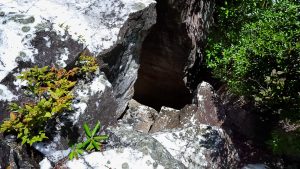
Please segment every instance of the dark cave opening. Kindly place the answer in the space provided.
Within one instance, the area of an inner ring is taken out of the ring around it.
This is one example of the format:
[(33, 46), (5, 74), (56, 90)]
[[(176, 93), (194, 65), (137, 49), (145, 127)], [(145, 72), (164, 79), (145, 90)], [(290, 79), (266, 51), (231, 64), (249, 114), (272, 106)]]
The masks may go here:
[(156, 25), (152, 27), (150, 32), (143, 43), (140, 58), (140, 66), (136, 83), (134, 89), (134, 99), (141, 103), (159, 110), (163, 105), (177, 109), (181, 109), (187, 104), (191, 103), (192, 99), (192, 95), (184, 83), (184, 72), (185, 66), (188, 61), (188, 57), (190, 52), (191, 46), (190, 40), (188, 38), (186, 30), (183, 24), (179, 20), (180, 14), (170, 8), (166, 8), (167, 4), (161, 3), (157, 3), (157, 12), (158, 16)]

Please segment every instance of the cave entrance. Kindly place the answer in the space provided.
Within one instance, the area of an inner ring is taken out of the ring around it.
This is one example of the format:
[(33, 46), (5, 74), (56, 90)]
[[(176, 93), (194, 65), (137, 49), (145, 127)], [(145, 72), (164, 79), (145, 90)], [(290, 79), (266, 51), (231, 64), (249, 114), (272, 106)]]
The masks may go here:
[(186, 30), (183, 26), (178, 24), (174, 15), (170, 14), (171, 11), (166, 12), (166, 8), (157, 5), (158, 19), (156, 25), (154, 25), (143, 43), (140, 58), (140, 66), (136, 83), (134, 89), (134, 99), (143, 104), (154, 108), (158, 111), (163, 105), (177, 109), (181, 109), (187, 104), (191, 103), (192, 97), (183, 80), (184, 76), (184, 68), (187, 62), (188, 56), (190, 52), (191, 45), (187, 39), (187, 35)]

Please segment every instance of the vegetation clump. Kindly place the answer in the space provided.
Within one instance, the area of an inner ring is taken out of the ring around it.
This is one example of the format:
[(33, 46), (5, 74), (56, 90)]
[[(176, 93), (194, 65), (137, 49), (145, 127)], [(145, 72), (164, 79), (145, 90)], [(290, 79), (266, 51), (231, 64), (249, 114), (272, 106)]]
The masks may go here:
[(89, 152), (93, 150), (100, 151), (102, 146), (103, 142), (104, 141), (108, 139), (108, 135), (97, 135), (97, 134), (101, 128), (100, 122), (98, 121), (96, 125), (92, 131), (91, 130), (87, 124), (85, 122), (83, 126), (85, 133), (87, 139), (86, 140), (82, 142), (72, 146), (72, 149), (70, 154), (69, 155), (69, 159), (71, 160), (75, 157), (77, 160), (79, 156), (79, 155), (83, 155), (84, 151), (89, 151)]
[(48, 138), (45, 129), (47, 124), (50, 120), (55, 119), (64, 112), (72, 110), (72, 100), (74, 97), (71, 90), (77, 82), (76, 77), (80, 74), (89, 74), (93, 73), (98, 69), (98, 65), (94, 57), (90, 56), (80, 57), (80, 67), (76, 67), (70, 70), (58, 69), (54, 67), (50, 68), (47, 66), (41, 68), (35, 67), (23, 72), (17, 78), (27, 82), (27, 85), (25, 89), (25, 94), (32, 101), (24, 103), (21, 106), (15, 103), (11, 103), (9, 107), (10, 112), (10, 118), (4, 122), (0, 127), (0, 132), (17, 134), (17, 138), (22, 140), (22, 144), (26, 143), (30, 145)]
[[(276, 153), (285, 154), (300, 154), (300, 60), (300, 2), (293, 0), (280, 0), (276, 1), (268, 0), (229, 0), (218, 3), (216, 25), (212, 35), (211, 34), (206, 52), (207, 56), (207, 66), (213, 70), (214, 75), (224, 81), (235, 94), (246, 96), (252, 99), (260, 112), (262, 112), (261, 117), (266, 117), (274, 120), (272, 139), (268, 142)], [(292, 129), (286, 130), (288, 124)], [(282, 126), (282, 122), (286, 125)]]

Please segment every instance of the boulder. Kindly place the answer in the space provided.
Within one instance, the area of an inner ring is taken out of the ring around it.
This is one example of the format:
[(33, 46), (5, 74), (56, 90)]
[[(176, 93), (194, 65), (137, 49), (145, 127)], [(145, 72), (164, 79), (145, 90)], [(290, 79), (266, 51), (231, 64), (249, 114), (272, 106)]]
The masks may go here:
[(133, 100), (130, 100), (128, 104), (128, 108), (125, 113), (120, 120), (123, 123), (133, 126), (133, 129), (141, 132), (148, 133), (152, 126), (154, 122), (154, 121), (158, 115), (158, 112), (154, 109), (150, 107), (143, 105), (132, 99)]
[(197, 89), (195, 92), (195, 96), (193, 100), (193, 104), (186, 105), (185, 107), (179, 110), (174, 109), (163, 106), (157, 116), (151, 128), (150, 132), (155, 132), (160, 131), (164, 129), (171, 129), (181, 127), (187, 127), (191, 126), (204, 124), (212, 126), (216, 126), (221, 127), (226, 117), (224, 110), (222, 106), (219, 102), (219, 97), (214, 91), (211, 85), (207, 82), (203, 82), (199, 84)]
[(122, 125), (124, 126), (115, 127), (110, 129), (110, 139), (109, 143), (103, 152), (96, 152), (89, 154), (84, 155), (83, 157), (77, 160), (68, 161), (62, 166), (68, 168), (73, 168), (79, 166), (82, 168), (102, 168), (106, 167), (111, 168), (150, 168), (148, 169), (157, 168), (175, 168), (182, 169), (186, 168), (181, 162), (177, 160), (170, 154), (166, 148), (155, 139), (149, 135), (133, 130), (131, 126)]
[[(194, 122), (196, 124), (205, 124), (215, 126), (221, 126), (223, 123), (226, 117), (224, 110), (219, 100), (220, 100), (219, 96), (217, 95), (212, 86), (208, 83), (204, 81), (203, 80), (198, 86), (194, 94), (195, 95), (193, 101), (194, 105), (188, 106), (181, 110), (182, 111), (181, 115), (183, 119), (187, 118), (188, 119), (193, 116)], [(195, 106), (197, 107), (195, 110)]]
[[(123, 114), (126, 108), (128, 103), (132, 98), (134, 94), (134, 85), (137, 78), (139, 67), (140, 67), (139, 58), (141, 54), (141, 50), (144, 40), (149, 33), (150, 29), (156, 22), (156, 14), (155, 3), (142, 10), (134, 13), (133, 12), (123, 26), (119, 33), (119, 40), (108, 50), (106, 50), (98, 55), (98, 58), (102, 59), (104, 63), (104, 67), (102, 69), (105, 73), (112, 85), (115, 97), (117, 101), (118, 106), (116, 114), (119, 118)], [(148, 3), (150, 1), (144, 0)]]
[(180, 127), (181, 127), (180, 122), (180, 111), (172, 108), (166, 107), (163, 106), (160, 111), (159, 114), (155, 120), (151, 128), (150, 132), (152, 133), (164, 130), (177, 128)]
[(123, 124), (118, 127), (107, 129), (110, 133), (110, 138), (109, 143), (102, 152), (94, 152), (90, 154), (86, 154), (77, 160), (75, 159), (71, 161), (67, 160), (60, 167), (73, 168), (78, 165), (82, 168), (102, 168), (104, 167), (113, 168), (177, 168), (175, 169), (184, 168), (198, 169), (203, 168), (236, 168), (238, 157), (234, 149), (227, 140), (226, 135), (221, 129), (204, 125), (196, 126), (185, 128), (178, 128), (154, 133), (150, 135), (135, 131), (130, 125)]
[(182, 162), (186, 167), (190, 169), (211, 168), (236, 168), (239, 162), (239, 157), (228, 136), (223, 130), (217, 127), (213, 127), (206, 125), (191, 126), (193, 127), (178, 128), (155, 133), (151, 135), (162, 144), (171, 154), (174, 158)]

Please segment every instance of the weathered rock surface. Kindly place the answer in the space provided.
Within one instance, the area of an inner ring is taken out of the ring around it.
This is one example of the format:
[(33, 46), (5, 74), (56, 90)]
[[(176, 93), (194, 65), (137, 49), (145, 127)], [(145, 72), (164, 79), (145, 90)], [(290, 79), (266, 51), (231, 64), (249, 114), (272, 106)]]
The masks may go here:
[[(40, 67), (45, 65), (69, 68), (73, 66), (79, 55), (85, 49), (89, 50), (92, 54), (96, 55), (101, 52), (110, 54), (109, 48), (116, 50), (119, 46), (123, 46), (120, 55), (116, 55), (108, 60), (113, 63), (110, 68), (117, 68), (122, 70), (116, 74), (116, 81), (109, 82), (105, 75), (99, 71), (94, 78), (89, 81), (79, 81), (73, 91), (76, 97), (73, 104), (74, 112), (66, 112), (59, 118), (49, 124), (47, 129), (51, 134), (50, 140), (42, 143), (36, 144), (33, 146), (54, 162), (66, 156), (69, 152), (68, 145), (77, 142), (82, 136), (83, 131), (81, 127), (84, 122), (94, 125), (99, 119), (104, 127), (112, 125), (116, 122), (118, 115), (122, 114), (126, 107), (129, 100), (134, 92), (129, 89), (130, 84), (133, 84), (136, 78), (131, 79), (132, 75), (137, 74), (139, 49), (148, 30), (156, 22), (156, 16), (155, 5), (149, 5), (155, 1), (149, 0), (143, 0), (135, 1), (131, 0), (97, 1), (92, 1), (88, 0), (82, 1), (77, 0), (57, 1), (44, 0), (40, 1), (18, 1), (0, 2), (1, 15), (0, 20), (1, 25), (0, 32), (0, 78), (1, 82), (0, 87), (0, 119), (1, 121), (8, 116), (7, 109), (8, 102), (12, 101), (22, 103), (29, 99), (22, 96), (23, 89), (21, 87), (25, 84), (15, 78), (22, 70), (36, 65)], [(124, 57), (128, 62), (115, 63), (114, 57), (118, 60)], [(146, 10), (140, 12), (136, 12), (144, 9)], [(102, 59), (102, 55), (98, 57)], [(104, 63), (101, 67), (105, 67)]]
[(119, 34), (120, 40), (117, 41), (115, 45), (108, 50), (99, 55), (98, 57), (102, 58), (106, 67), (102, 69), (105, 73), (111, 83), (113, 87), (114, 92), (118, 105), (117, 114), (119, 117), (123, 113), (126, 108), (128, 101), (133, 97), (134, 91), (134, 85), (137, 78), (138, 71), (139, 67), (139, 58), (141, 54), (141, 49), (143, 42), (145, 38), (148, 34), (150, 29), (156, 22), (156, 12), (155, 5), (153, 4), (147, 8), (141, 11), (131, 14), (127, 21), (121, 29)]
[(26, 147), (22, 147), (22, 146), (17, 144), (13, 141), (9, 139), (1, 140), (0, 141), (0, 168), (7, 169), (5, 168), (18, 169), (31, 169), (38, 168), (39, 166), (38, 161), (42, 159), (42, 158), (43, 157), (33, 150), (30, 152), (30, 150), (26, 150)]
[(146, 133), (148, 133), (152, 126), (154, 122), (154, 121), (158, 115), (158, 112), (154, 109), (150, 107), (143, 105), (132, 99), (133, 100), (130, 100), (128, 104), (128, 108), (120, 121), (123, 123), (128, 124), (133, 127), (134, 130)]
[[(21, 93), (16, 89), (20, 88), (21, 83), (14, 78), (24, 69), (36, 65), (40, 67), (46, 65), (50, 66), (55, 65), (61, 67), (71, 66), (77, 58), (80, 52), (86, 47), (95, 55), (116, 44), (118, 39), (122, 39), (119, 43), (126, 43), (123, 47), (128, 48), (126, 57), (130, 56), (133, 48), (139, 49), (138, 45), (144, 40), (140, 35), (147, 33), (141, 30), (147, 31), (148, 27), (151, 27), (156, 18), (154, 13), (152, 21), (146, 14), (143, 19), (125, 23), (131, 13), (143, 9), (153, 2), (152, 0), (142, 0), (138, 1), (126, 0), (104, 1), (93, 1), (87, 0), (83, 1), (75, 0), (68, 0), (63, 2), (56, 0), (52, 1), (46, 0), (38, 1), (34, 1), (20, 1), (0, 2), (1, 10), (1, 14), (0, 21), (1, 25), (0, 32), (0, 77), (1, 85), (5, 85), (9, 91), (11, 91), (10, 99), (4, 99), (0, 100), (0, 106), (4, 111), (6, 107), (5, 101), (17, 100), (17, 96)], [(123, 111), (126, 106), (121, 98), (118, 105)], [(126, 66), (137, 71), (138, 65), (134, 66), (133, 63)], [(133, 16), (133, 20), (140, 17), (143, 13)], [(1, 112), (0, 120), (7, 116)], [(24, 26), (31, 31), (23, 31)], [(128, 36), (127, 40), (123, 41), (123, 36)], [(120, 27), (124, 27), (119, 36)], [(129, 86), (124, 83), (125, 87), (122, 92)], [(136, 25), (141, 26), (138, 30)], [(122, 65), (115, 65), (119, 68)]]
[(211, 85), (206, 82), (202, 82), (198, 87), (195, 92), (195, 96), (193, 100), (193, 104), (187, 105), (183, 108), (179, 110), (174, 109), (165, 107), (162, 107), (160, 112), (152, 126), (150, 132), (155, 132), (160, 131), (166, 129), (171, 129), (181, 127), (185, 127), (197, 125), (205, 124), (213, 126), (218, 126), (220, 127), (223, 123), (223, 121), (226, 117), (222, 106), (218, 102), (218, 96), (214, 92)]
[(225, 115), (224, 109), (221, 104), (219, 96), (215, 93), (213, 88), (209, 83), (205, 82), (201, 82), (198, 86), (195, 92), (195, 97), (194, 95), (193, 103), (196, 104), (197, 108), (198, 108), (197, 112), (192, 114), (188, 113), (187, 112), (185, 116), (194, 116), (198, 123), (207, 124), (215, 126), (221, 126), (226, 118), (226, 113)]
[(195, 67), (202, 63), (201, 44), (205, 38), (209, 27), (212, 23), (212, 17), (214, 2), (206, 0), (202, 1), (192, 0), (184, 1), (186, 0), (158, 0), (157, 9), (157, 23), (153, 26), (142, 47), (140, 59), (140, 66), (138, 78), (135, 84), (135, 94), (134, 98), (138, 101), (159, 110), (161, 106), (173, 107), (174, 108), (179, 109), (183, 107), (187, 104), (191, 103), (192, 99), (192, 95), (189, 89), (191, 83), (197, 79), (198, 82), (199, 77), (192, 75)]
[(150, 132), (152, 132), (152, 133), (168, 129), (172, 129), (176, 128), (181, 127), (180, 118), (180, 111), (172, 108), (166, 107), (163, 106), (160, 111), (158, 116), (155, 120), (155, 121), (152, 126)]
[(221, 129), (211, 127), (206, 125), (196, 126), (185, 128), (179, 128), (156, 133), (149, 135), (135, 131), (131, 127), (127, 128), (125, 124), (122, 126), (109, 129), (111, 133), (110, 138), (110, 143), (102, 153), (97, 152), (85, 155), (81, 159), (77, 160), (67, 161), (63, 167), (72, 168), (79, 166), (82, 168), (101, 168), (105, 167), (114, 168), (163, 168), (189, 168), (193, 169), (208, 168), (235, 168), (238, 157), (228, 141), (225, 135)]
[[(82, 168), (87, 168), (88, 165), (83, 163), (85, 158), (87, 163), (95, 168), (102, 168), (105, 166), (113, 168), (124, 168), (125, 165), (128, 168), (173, 168), (186, 168), (183, 164), (175, 159), (162, 145), (153, 138), (151, 136), (135, 131), (130, 128), (126, 128), (126, 126), (122, 126), (109, 130), (112, 132), (110, 138), (111, 139), (109, 147), (102, 153), (93, 153), (89, 155), (84, 156), (84, 158), (80, 160), (74, 160), (66, 163), (69, 168), (73, 166), (85, 166)], [(92, 161), (96, 160), (89, 157), (95, 156), (99, 154), (102, 160)], [(88, 160), (86, 159), (91, 158)]]

